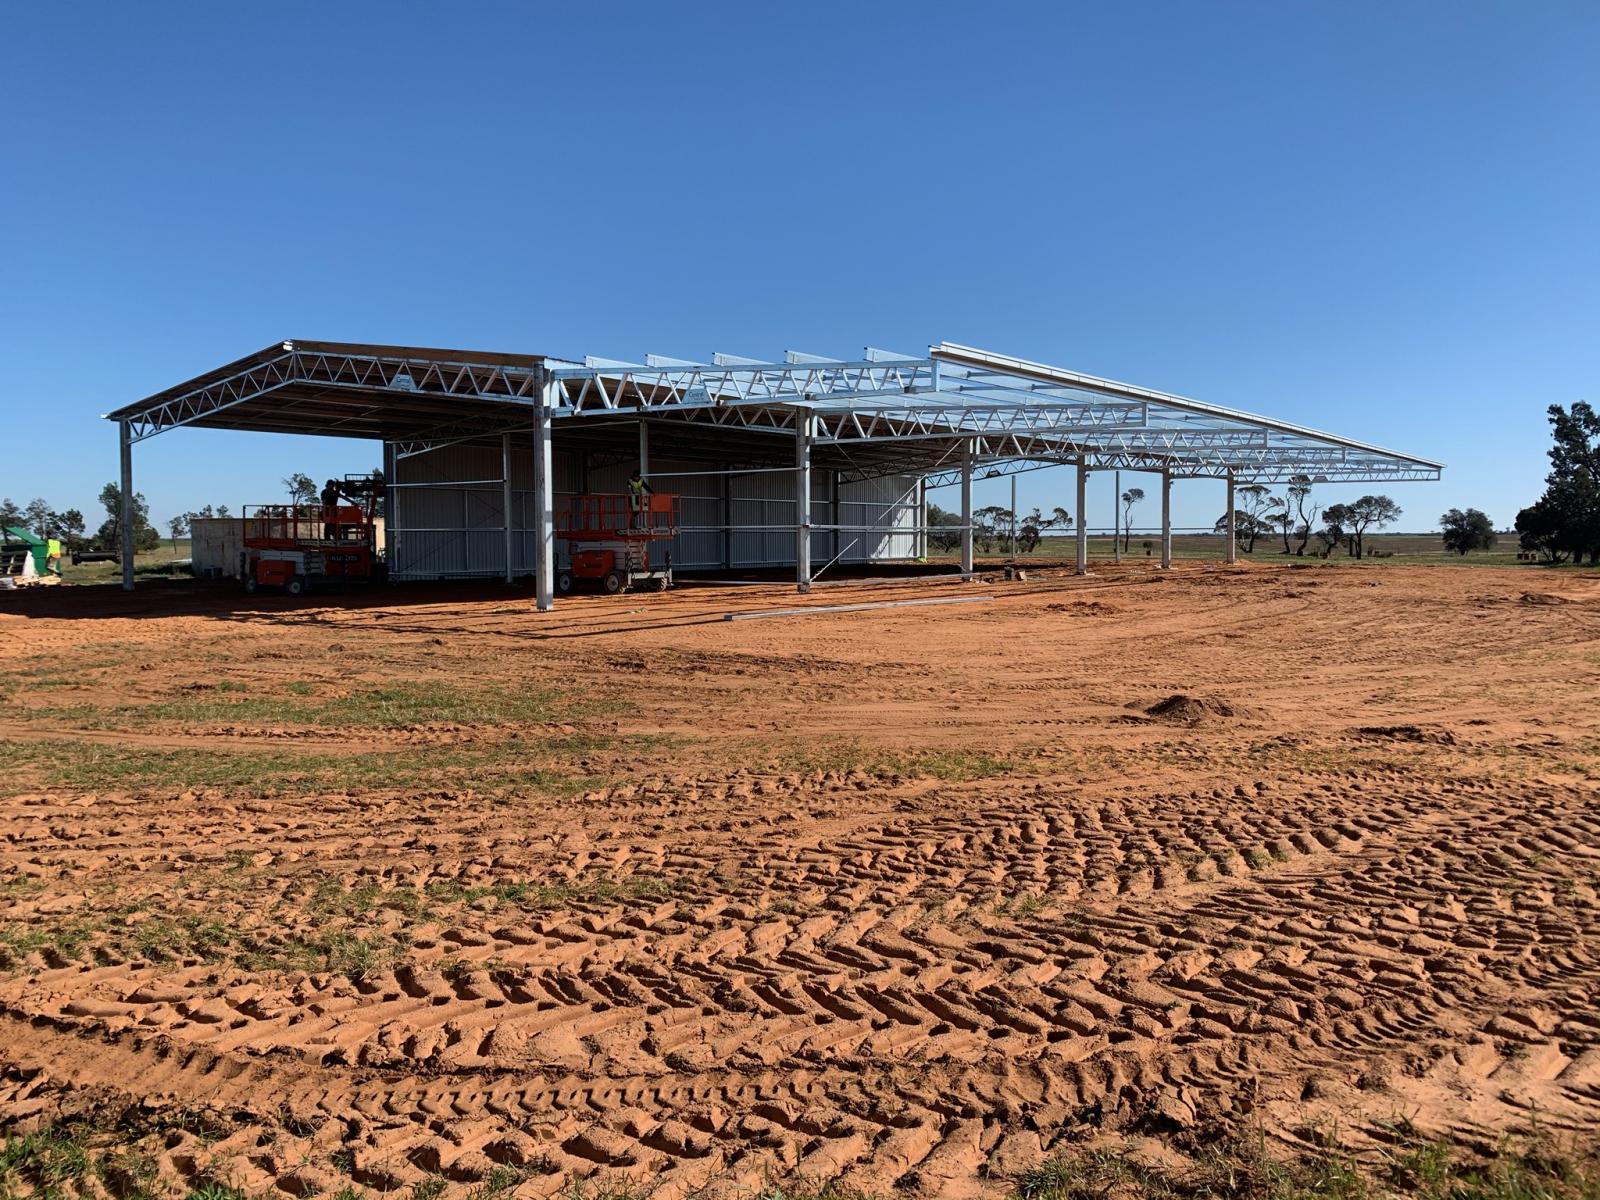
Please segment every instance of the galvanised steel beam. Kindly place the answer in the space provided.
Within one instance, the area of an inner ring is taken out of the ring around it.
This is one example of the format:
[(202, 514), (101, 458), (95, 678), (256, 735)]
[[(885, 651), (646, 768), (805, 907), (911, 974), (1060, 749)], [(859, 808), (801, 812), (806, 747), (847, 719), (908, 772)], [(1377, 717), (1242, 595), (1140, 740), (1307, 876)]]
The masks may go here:
[(478, 364), (408, 356), (297, 350), (293, 342), (284, 342), (281, 353), (234, 374), (181, 393), (156, 400), (144, 408), (127, 414), (131, 440), (136, 442), (173, 428), (181, 427), (291, 386), (310, 385), (330, 390), (379, 391), (436, 399), (467, 398), (531, 405), (537, 397), (538, 369)]
[[(115, 413), (131, 443), (294, 388), (316, 391), (289, 404), (311, 420), (349, 429), (422, 417), (428, 404), (471, 399), (480, 410), (391, 442), (402, 457), (446, 444), (529, 429), (540, 404), (545, 422), (596, 416), (652, 413), (715, 426), (794, 436), (799, 422), (809, 425), (816, 445), (847, 456), (851, 447), (878, 447), (883, 460), (858, 463), (847, 477), (922, 471), (934, 479), (949, 469), (937, 450), (963, 438), (978, 462), (1082, 460), (1089, 468), (1164, 469), (1176, 476), (1235, 474), (1239, 480), (1277, 481), (1299, 473), (1340, 480), (1436, 480), (1441, 468), (1436, 463), (1272, 419), (964, 346), (942, 342), (922, 358), (869, 349), (861, 360), (845, 361), (791, 351), (778, 363), (717, 353), (710, 364), (647, 355), (644, 364), (595, 358), (579, 363), (416, 349), (285, 342), (230, 373)], [(240, 422), (264, 428), (265, 415)]]

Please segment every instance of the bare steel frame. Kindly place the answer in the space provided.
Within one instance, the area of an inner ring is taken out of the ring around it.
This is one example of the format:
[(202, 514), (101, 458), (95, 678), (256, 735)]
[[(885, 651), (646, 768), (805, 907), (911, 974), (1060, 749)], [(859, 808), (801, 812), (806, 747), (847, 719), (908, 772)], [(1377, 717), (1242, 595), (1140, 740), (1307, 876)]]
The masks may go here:
[[(1228, 561), (1233, 561), (1234, 487), (1304, 477), (1316, 482), (1437, 480), (1442, 464), (1290, 423), (953, 343), (939, 343), (918, 357), (869, 348), (855, 361), (791, 352), (775, 362), (715, 353), (707, 363), (648, 355), (640, 363), (590, 357), (580, 362), (538, 356), (289, 340), (107, 415), (118, 424), (124, 497), (132, 494), (132, 445), (175, 428), (198, 426), (371, 438), (384, 442), (386, 464), (461, 441), (499, 444), (508, 477), (511, 439), (532, 438), (535, 472), (534, 571), (540, 610), (553, 605), (554, 538), (551, 455), (556, 432), (638, 424), (638, 443), (612, 452), (642, 459), (649, 453), (649, 429), (675, 430), (714, 457), (746, 471), (793, 471), (795, 478), (797, 587), (810, 587), (810, 532), (845, 527), (811, 524), (809, 483), (814, 466), (843, 481), (905, 474), (919, 479), (922, 504), (928, 487), (962, 484), (962, 571), (972, 572), (971, 479), (1068, 463), (1078, 468), (1077, 568), (1086, 571), (1084, 480), (1094, 470), (1142, 470), (1161, 476), (1163, 566), (1171, 563), (1170, 495), (1172, 480), (1203, 477), (1228, 481)], [(133, 587), (132, 554), (124, 553), (124, 588)], [(924, 506), (916, 536), (927, 533)]]

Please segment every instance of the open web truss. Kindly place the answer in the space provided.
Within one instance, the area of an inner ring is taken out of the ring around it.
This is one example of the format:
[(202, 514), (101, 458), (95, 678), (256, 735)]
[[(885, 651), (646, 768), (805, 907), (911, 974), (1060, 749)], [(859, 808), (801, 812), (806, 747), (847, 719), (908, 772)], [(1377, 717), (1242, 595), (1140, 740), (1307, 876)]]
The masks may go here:
[[(1174, 478), (1233, 476), (1237, 482), (1281, 482), (1298, 474), (1329, 482), (1435, 480), (1441, 464), (1311, 429), (1162, 392), (944, 342), (919, 358), (870, 349), (854, 362), (792, 352), (776, 363), (718, 354), (704, 364), (650, 355), (638, 363), (592, 358), (579, 363), (529, 357), (287, 342), (224, 371), (119, 411), (131, 443), (184, 424), (230, 425), (229, 412), (249, 408), (239, 428), (384, 438), (403, 456), (455, 442), (532, 428), (542, 415), (555, 422), (645, 415), (707, 426), (794, 436), (802, 419), (809, 420), (813, 446), (836, 448), (852, 477), (917, 472), (933, 487), (958, 480), (966, 452), (985, 473), (1004, 473), (1054, 464), (1169, 472)], [(788, 443), (774, 440), (772, 458), (787, 458)]]
[(711, 423), (793, 432), (802, 416), (810, 417), (814, 446), (898, 448), (887, 470), (921, 472), (932, 487), (959, 480), (966, 450), (987, 474), (1061, 463), (1081, 463), (1092, 469), (1165, 470), (1177, 478), (1232, 475), (1237, 482), (1280, 482), (1304, 474), (1320, 482), (1436, 480), (1441, 464), (1301, 427), (1164, 393), (943, 342), (921, 359), (870, 349), (856, 362), (792, 353), (776, 364), (718, 354), (707, 365), (649, 356), (640, 364), (590, 359), (580, 367), (551, 364), (551, 376), (560, 381), (561, 411), (574, 415), (650, 409)]

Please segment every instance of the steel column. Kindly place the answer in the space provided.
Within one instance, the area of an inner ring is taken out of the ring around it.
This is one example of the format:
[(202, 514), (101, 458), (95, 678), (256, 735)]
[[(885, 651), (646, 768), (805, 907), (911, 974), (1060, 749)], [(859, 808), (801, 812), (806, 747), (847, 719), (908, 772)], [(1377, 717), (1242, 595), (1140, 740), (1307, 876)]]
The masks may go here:
[(795, 518), (797, 589), (802, 594), (809, 592), (811, 584), (811, 446), (813, 417), (809, 410), (800, 410), (796, 416)]
[(1121, 527), (1123, 506), (1121, 498), (1122, 494), (1120, 486), (1120, 468), (1114, 472), (1114, 492), (1113, 496), (1114, 522), (1113, 557), (1114, 563), (1120, 564), (1122, 528)]
[(915, 542), (916, 558), (926, 560), (928, 553), (928, 523), (927, 484), (926, 477), (920, 477), (918, 481), (918, 530)]
[(396, 562), (394, 547), (395, 508), (396, 501), (394, 484), (397, 460), (394, 443), (386, 440), (383, 444), (383, 466), (384, 488), (383, 505), (384, 527), (384, 541), (383, 550), (386, 569)]
[(1226, 521), (1227, 528), (1225, 561), (1230, 564), (1237, 563), (1237, 538), (1235, 498), (1235, 477), (1231, 467), (1226, 474), (1226, 488), (1227, 498)]
[(1075, 572), (1078, 575), (1087, 575), (1087, 524), (1086, 519), (1088, 470), (1085, 458), (1081, 454), (1077, 462), (1076, 491), (1077, 514), (1076, 537)]
[(125, 591), (134, 591), (135, 544), (133, 524), (134, 504), (132, 465), (132, 445), (130, 425), (126, 419), (119, 422), (120, 442), (120, 489), (119, 536), (122, 561), (122, 586)]
[(549, 409), (561, 384), (546, 382), (534, 411), (533, 453), (534, 529), (534, 563), (536, 586), (536, 602), (539, 612), (549, 611), (553, 608), (554, 592), (555, 553), (552, 463), (552, 420)]
[(964, 445), (961, 472), (961, 501), (962, 523), (961, 570), (964, 575), (971, 575), (973, 571), (973, 515), (972, 492), (973, 452), (971, 440), (969, 438)]
[(1016, 556), (1017, 516), (1016, 481), (1016, 475), (1012, 474), (1010, 481), (1010, 547), (1009, 556), (1014, 564)]
[(505, 562), (505, 582), (512, 583), (514, 576), (512, 503), (513, 499), (511, 479), (511, 435), (506, 433), (502, 435), (502, 495), (503, 517), (503, 542)]
[(1161, 497), (1162, 501), (1161, 532), (1161, 568), (1170, 570), (1172, 563), (1171, 490), (1172, 486), (1172, 475), (1168, 469), (1161, 472)]
[[(648, 482), (650, 470), (650, 436), (648, 423), (642, 416), (639, 421), (638, 436), (638, 470), (640, 478)], [(652, 566), (653, 548), (651, 541), (643, 541), (642, 548), (644, 564), (647, 569)]]
[(843, 552), (840, 547), (842, 535), (841, 527), (844, 523), (841, 511), (840, 495), (841, 491), (840, 474), (838, 470), (830, 471), (830, 513), (829, 520), (834, 527), (830, 541), (831, 560), (836, 562)]

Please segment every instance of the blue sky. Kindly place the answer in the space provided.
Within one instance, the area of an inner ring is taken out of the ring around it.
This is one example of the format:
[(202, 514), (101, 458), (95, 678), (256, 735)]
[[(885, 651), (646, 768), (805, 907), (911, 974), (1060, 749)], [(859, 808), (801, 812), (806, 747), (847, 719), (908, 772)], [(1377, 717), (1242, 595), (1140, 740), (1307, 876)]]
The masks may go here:
[[(1417, 529), (1454, 504), (1483, 507), (1502, 527), (1542, 489), (1547, 403), (1600, 398), (1600, 5), (1404, 3), (382, 5), (34, 4), (10, 8), (0, 49), (0, 408), (8, 436), (0, 495), (94, 510), (98, 487), (116, 474), (115, 430), (99, 414), (269, 343), (293, 337), (475, 347), (563, 355), (853, 354), (866, 344), (916, 351), (945, 338), (1302, 422), (1447, 462), (1442, 484), (1389, 486)], [(377, 465), (369, 445), (187, 430), (138, 447), (135, 478), (158, 519), (190, 507), (274, 500), (291, 469), (322, 476)], [(1189, 483), (1177, 490), (1178, 524), (1209, 523), (1220, 509), (1220, 485)], [(1071, 475), (1053, 470), (1023, 477), (1022, 505), (1071, 505)], [(1108, 523), (1111, 480), (1094, 478), (1091, 522)], [(1004, 502), (1007, 483), (980, 484), (978, 503)]]

